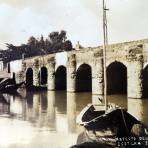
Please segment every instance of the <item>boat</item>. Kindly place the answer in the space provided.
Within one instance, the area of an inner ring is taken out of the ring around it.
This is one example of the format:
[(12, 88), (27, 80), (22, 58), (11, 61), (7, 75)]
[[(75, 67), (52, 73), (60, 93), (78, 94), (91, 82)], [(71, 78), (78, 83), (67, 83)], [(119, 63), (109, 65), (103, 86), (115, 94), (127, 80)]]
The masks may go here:
[(101, 111), (96, 110), (94, 105), (90, 104), (83, 109), (77, 117), (76, 123), (82, 126), (84, 126), (87, 131), (92, 131), (97, 134), (97, 136), (105, 138), (110, 137), (127, 137), (131, 135), (131, 130), (134, 124), (140, 124), (140, 122), (134, 117), (130, 114), (128, 113), (126, 109), (118, 108), (114, 108), (108, 109), (105, 113), (105, 110), (101, 110)]
[[(76, 122), (78, 124), (84, 127), (84, 132), (82, 138), (81, 136), (78, 137), (77, 144), (75, 147), (82, 147), (88, 144), (97, 144), (98, 147), (104, 146), (109, 147), (116, 147), (116, 138), (129, 137), (132, 135), (131, 131), (134, 125), (136, 124), (140, 124), (140, 122), (134, 117), (125, 109), (118, 107), (109, 108), (107, 97), (107, 90), (106, 69), (106, 57), (107, 37), (107, 26), (106, 13), (107, 9), (105, 4), (105, 0), (103, 0), (103, 27), (104, 37), (103, 54), (103, 58), (104, 64), (103, 62), (104, 68), (104, 104), (101, 105), (105, 108), (102, 110), (103, 109), (98, 109), (97, 110), (98, 106), (94, 104), (88, 104), (80, 113), (77, 117)], [(82, 139), (83, 140), (78, 139), (81, 137)]]
[(47, 86), (37, 86), (31, 85), (33, 86), (28, 86), (25, 84), (27, 90), (32, 91), (42, 91), (47, 90)]
[[(84, 129), (82, 133), (81, 132), (77, 139), (77, 144), (72, 147), (73, 148), (89, 147), (90, 145), (90, 148), (100, 147), (111, 148), (117, 147), (117, 143), (120, 147), (124, 142), (125, 146), (127, 143), (129, 147), (131, 146), (133, 141), (128, 141), (124, 140), (118, 141), (118, 139), (122, 139), (125, 138), (127, 139), (133, 137), (135, 138), (135, 141), (138, 141), (138, 137), (144, 135), (139, 135), (139, 129), (134, 129), (134, 127), (142, 128), (141, 127), (141, 122), (139, 121), (133, 116), (129, 113), (128, 113), (126, 109), (120, 108), (119, 107), (115, 108), (111, 108), (106, 111), (107, 110), (97, 110), (95, 105), (91, 104), (88, 104), (79, 114), (76, 119), (76, 123), (84, 127)], [(148, 129), (148, 128), (144, 127), (143, 130), (144, 130)]]
[(10, 105), (9, 99), (6, 99), (1, 93), (0, 96), (0, 104), (9, 105)]
[(13, 93), (17, 91), (17, 89), (21, 87), (24, 83), (25, 82), (23, 82), (16, 84), (15, 80), (11, 78), (5, 78), (1, 80), (0, 83), (0, 92), (7, 93)]
[(24, 83), (25, 82), (23, 82), (16, 84), (6, 85), (4, 89), (0, 90), (0, 91), (5, 92), (13, 92), (17, 91), (17, 89), (21, 87)]

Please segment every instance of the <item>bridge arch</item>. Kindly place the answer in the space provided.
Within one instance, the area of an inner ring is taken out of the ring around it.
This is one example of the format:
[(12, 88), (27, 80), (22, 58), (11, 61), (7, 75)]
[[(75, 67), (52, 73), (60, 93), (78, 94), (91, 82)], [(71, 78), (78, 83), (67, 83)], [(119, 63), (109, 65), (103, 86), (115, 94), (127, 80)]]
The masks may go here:
[(123, 94), (127, 93), (127, 68), (123, 63), (115, 61), (116, 62), (114, 62), (109, 65), (108, 66), (106, 70), (107, 70), (107, 93), (110, 94)]
[(78, 62), (76, 65), (76, 72), (78, 70), (80, 66), (85, 65), (89, 65), (87, 66), (93, 67), (93, 65), (90, 61), (90, 63), (86, 61), (87, 62)]
[(144, 98), (147, 97), (148, 97), (148, 65), (145, 65), (143, 71), (143, 94)]
[(107, 67), (113, 63), (115, 62), (123, 64), (125, 67), (128, 67), (128, 62), (126, 61), (120, 60), (122, 59), (119, 59), (115, 60), (108, 60), (106, 63), (106, 67)]
[(66, 90), (67, 84), (67, 74), (66, 67), (62, 65), (58, 67), (57, 68), (55, 74), (55, 89), (58, 90)]
[(34, 86), (33, 85), (33, 69), (29, 67), (28, 69), (27, 67), (26, 74), (26, 87)]
[(143, 64), (143, 69), (145, 69), (148, 65), (148, 61)]
[(85, 64), (80, 65), (77, 70), (76, 73), (76, 91), (92, 91), (92, 69), (90, 65), (83, 63)]
[(40, 70), (40, 74), (39, 72), (40, 78), (40, 84), (42, 85), (46, 85), (47, 83), (48, 75), (48, 71), (46, 67), (44, 66), (42, 66)]

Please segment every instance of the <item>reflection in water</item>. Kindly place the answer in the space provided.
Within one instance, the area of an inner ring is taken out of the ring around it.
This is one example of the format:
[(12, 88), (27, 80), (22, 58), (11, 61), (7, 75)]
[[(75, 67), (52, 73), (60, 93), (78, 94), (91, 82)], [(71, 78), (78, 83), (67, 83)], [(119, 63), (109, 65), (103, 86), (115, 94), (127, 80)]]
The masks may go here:
[(6, 98), (2, 95), (0, 95), (0, 116), (2, 112), (3, 113), (9, 113), (10, 111), (10, 107), (9, 102), (10, 104), (10, 100), (9, 96), (8, 99), (4, 99)]
[(20, 117), (22, 120), (26, 120), (26, 107), (27, 103), (26, 105), (26, 100), (21, 98), (18, 96), (11, 96), (10, 101), (10, 112), (11, 114), (17, 116), (15, 117), (19, 119)]
[(30, 109), (30, 112), (31, 118), (34, 123), (36, 123), (39, 117), (39, 112), (40, 106), (39, 108), (40, 104), (40, 95), (36, 93), (36, 95), (35, 93), (32, 97), (34, 98), (28, 98), (32, 100), (33, 100), (33, 108), (31, 108), (29, 109), (28, 107), (28, 112)]
[[(76, 124), (76, 117), (82, 109), (89, 103), (91, 103), (94, 97), (91, 93), (67, 93), (63, 91), (52, 91), (30, 92), (23, 92), (22, 90), (22, 94), (16, 96), (14, 95), (5, 95), (1, 97), (0, 102), (0, 128), (1, 132), (0, 141), (0, 147), (3, 147), (7, 143), (7, 147), (11, 146), (11, 148), (21, 147), (22, 148), (26, 146), (23, 144), (28, 144), (28, 148), (35, 147), (39, 148), (41, 147), (48, 148), (49, 146), (55, 148), (63, 148), (68, 147), (76, 143), (77, 135), (81, 132), (80, 128)], [(112, 95), (108, 97), (109, 103), (113, 104), (117, 104), (117, 105), (128, 109), (128, 111), (144, 123), (148, 123), (148, 116), (147, 118), (148, 111), (147, 107), (148, 103), (148, 100), (128, 99), (123, 95)], [(9, 115), (9, 119), (7, 116), (2, 116), (7, 113)], [(19, 128), (20, 132), (17, 132)], [(95, 96), (96, 98), (100, 96)], [(12, 132), (14, 134), (9, 134)], [(8, 140), (9, 142), (4, 142)]]
[(147, 108), (148, 104), (148, 99), (145, 99), (141, 100), (143, 99), (138, 99), (128, 98), (128, 112), (129, 112), (134, 116), (140, 121), (146, 125), (148, 126), (148, 110)]
[(48, 91), (48, 103), (47, 114), (47, 118), (46, 116), (47, 120), (47, 125), (52, 129), (50, 130), (56, 131), (56, 114), (55, 99), (55, 91)]
[(67, 102), (66, 97), (66, 92), (64, 91), (56, 91), (55, 96), (55, 104), (57, 108), (57, 112), (64, 114), (66, 114), (66, 104), (67, 106), (66, 100)]
[(104, 102), (103, 95), (92, 95), (92, 103), (95, 104), (104, 104)]
[(68, 128), (66, 116), (67, 108), (67, 99), (66, 92), (64, 91), (57, 91), (55, 94), (55, 99), (56, 115), (56, 131), (59, 132), (66, 132), (67, 134)]
[(3, 113), (9, 113), (10, 111), (10, 109), (9, 104), (5, 104), (0, 102), (0, 116), (2, 112)]
[(75, 93), (76, 99), (77, 113), (77, 114), (88, 104), (92, 102), (92, 94), (88, 92), (83, 92), (81, 93)]
[(118, 95), (108, 95), (107, 97), (109, 101), (108, 101), (111, 105), (115, 106), (115, 105), (120, 107), (123, 108), (127, 109), (127, 96), (125, 95), (120, 95), (122, 94)]
[(39, 115), (38, 126), (41, 127), (47, 127), (47, 124), (46, 126), (47, 122), (46, 121), (47, 107), (48, 103), (47, 105), (47, 92), (46, 91), (44, 92), (43, 90), (43, 92), (39, 94), (39, 99), (40, 103), (39, 108)]
[[(112, 107), (117, 106), (127, 109), (127, 96), (125, 95), (120, 95), (122, 94), (118, 95), (108, 95), (107, 97), (108, 103), (108, 105), (111, 105)], [(105, 97), (102, 95), (92, 95), (92, 103), (95, 104), (104, 104), (105, 103), (103, 98)]]
[(74, 93), (67, 93), (67, 111), (68, 125), (68, 130), (73, 133), (76, 132), (76, 94)]

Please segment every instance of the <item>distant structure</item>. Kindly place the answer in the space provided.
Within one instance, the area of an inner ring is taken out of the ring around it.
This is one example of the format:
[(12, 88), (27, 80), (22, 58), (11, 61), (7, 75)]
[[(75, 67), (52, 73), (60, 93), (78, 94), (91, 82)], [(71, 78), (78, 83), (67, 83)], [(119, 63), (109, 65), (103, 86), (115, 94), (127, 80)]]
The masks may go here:
[(0, 72), (2, 72), (4, 68), (4, 64), (2, 59), (0, 59)]
[[(94, 94), (99, 95), (103, 95), (104, 80), (103, 79), (103, 55), (102, 51), (103, 47), (101, 46), (93, 48), (82, 48), (79, 42), (76, 46), (77, 50), (70, 51), (50, 54), (43, 56), (38, 56), (10, 62), (10, 71), (15, 73), (16, 78), (17, 82), (24, 81), (25, 79), (27, 86), (31, 85), (38, 86), (46, 85), (49, 90), (66, 90), (69, 92), (90, 91)], [(127, 42), (109, 45), (107, 47), (107, 90), (108, 94), (114, 94), (125, 93), (128, 97), (135, 98), (141, 98), (146, 95), (146, 91), (148, 90), (148, 39), (143, 40)]]
[(10, 68), (10, 63), (6, 63), (2, 60), (4, 59), (0, 59), (0, 78), (7, 78), (11, 77)]
[(75, 47), (76, 50), (81, 50), (79, 49), (85, 48), (81, 46), (79, 41), (78, 41)]

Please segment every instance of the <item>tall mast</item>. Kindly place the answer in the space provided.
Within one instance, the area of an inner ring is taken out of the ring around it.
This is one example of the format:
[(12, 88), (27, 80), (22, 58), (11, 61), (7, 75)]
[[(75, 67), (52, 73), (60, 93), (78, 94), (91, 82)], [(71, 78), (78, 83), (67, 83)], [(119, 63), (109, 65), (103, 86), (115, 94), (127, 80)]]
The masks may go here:
[(103, 60), (104, 74), (104, 93), (105, 107), (106, 112), (107, 110), (108, 101), (107, 98), (107, 81), (106, 66), (106, 46), (108, 41), (107, 38), (107, 24), (106, 11), (109, 9), (106, 9), (106, 7), (105, 0), (103, 0)]

